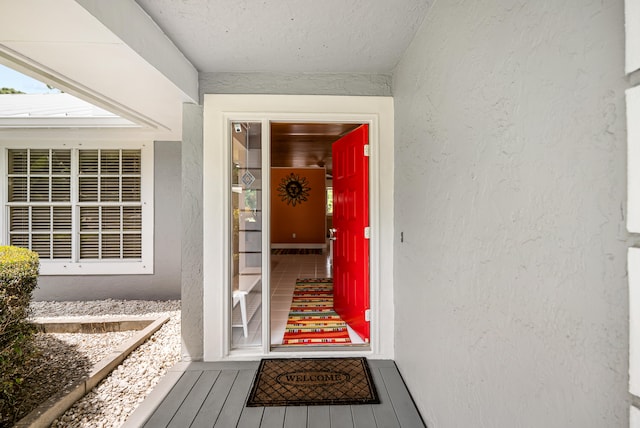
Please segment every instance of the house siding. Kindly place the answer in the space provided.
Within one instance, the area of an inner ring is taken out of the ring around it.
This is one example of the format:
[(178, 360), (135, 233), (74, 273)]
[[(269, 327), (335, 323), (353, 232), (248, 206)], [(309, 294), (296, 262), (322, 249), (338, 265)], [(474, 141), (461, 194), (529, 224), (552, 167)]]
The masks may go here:
[(181, 294), (181, 235), (180, 204), (175, 202), (181, 199), (181, 142), (165, 141), (155, 141), (154, 146), (154, 211), (154, 273), (149, 275), (126, 275), (40, 276), (37, 288), (34, 292), (34, 301), (63, 300), (133, 299), (156, 300), (179, 299)]
[(475, 2), (436, 2), (393, 75), (395, 110), (395, 242), (396, 360), (428, 427), (628, 427), (628, 305), (626, 275), (626, 248), (631, 242), (625, 230), (626, 150), (625, 139), (623, 5), (622, 0), (541, 2), (482, 0)]

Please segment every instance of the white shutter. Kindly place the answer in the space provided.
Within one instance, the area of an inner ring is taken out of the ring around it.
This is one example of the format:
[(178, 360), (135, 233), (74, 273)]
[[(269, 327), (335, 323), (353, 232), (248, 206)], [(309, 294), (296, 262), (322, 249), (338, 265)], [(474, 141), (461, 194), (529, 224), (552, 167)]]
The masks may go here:
[(32, 206), (31, 209), (31, 230), (41, 232), (39, 231), (44, 231), (51, 232), (51, 214), (52, 214), (50, 206)]
[(9, 241), (11, 245), (27, 248), (29, 248), (29, 235), (30, 229), (29, 224), (30, 222), (29, 207), (13, 207), (9, 207), (9, 223), (10, 239)]
[(8, 202), (27, 202), (28, 198), (27, 185), (27, 176), (23, 177), (8, 177)]
[(100, 175), (120, 175), (120, 150), (100, 150)]
[(79, 198), (79, 202), (98, 202), (98, 177), (99, 165), (98, 150), (79, 150), (79, 169), (78, 174)]
[(123, 234), (123, 259), (138, 259), (142, 258), (142, 249), (141, 251), (142, 243), (142, 236), (139, 232), (135, 234)]
[(80, 259), (99, 259), (99, 236), (96, 232), (96, 234), (80, 234)]
[(31, 236), (31, 250), (38, 253), (39, 257), (43, 259), (47, 259), (51, 258), (51, 235), (43, 233), (33, 233)]
[(100, 176), (100, 202), (120, 202), (120, 177), (110, 177)]
[(122, 150), (122, 175), (140, 175), (141, 171), (141, 150)]
[(72, 208), (69, 206), (52, 206), (53, 222), (53, 241), (52, 239), (53, 249), (52, 258), (57, 259), (72, 259)]
[(79, 150), (79, 175), (89, 175), (98, 176), (98, 150)]
[(121, 235), (118, 233), (103, 233), (101, 236), (102, 240), (101, 245), (101, 259), (119, 259), (121, 255), (120, 253), (121, 249), (121, 241), (120, 243)]
[(27, 149), (10, 149), (8, 155), (8, 175), (22, 175), (26, 176), (28, 174), (27, 165), (28, 153)]
[(141, 198), (141, 176), (123, 176), (122, 179), (122, 202), (140, 202)]
[(89, 206), (85, 207), (80, 207), (79, 224), (80, 242), (80, 259), (99, 259), (99, 235), (98, 233), (100, 229), (100, 209), (96, 206)]
[(123, 208), (123, 258), (128, 259), (138, 259), (142, 257), (142, 206), (128, 206)]
[(10, 207), (9, 212), (10, 231), (15, 232), (29, 232), (29, 207)]

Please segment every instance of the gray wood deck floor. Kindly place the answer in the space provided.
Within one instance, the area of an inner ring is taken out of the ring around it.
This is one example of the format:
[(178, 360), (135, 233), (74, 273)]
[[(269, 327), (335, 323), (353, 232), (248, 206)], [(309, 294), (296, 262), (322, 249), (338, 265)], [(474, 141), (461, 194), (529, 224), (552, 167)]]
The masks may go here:
[(233, 427), (328, 428), (369, 428), (373, 427), (388, 428), (409, 428), (425, 426), (393, 361), (385, 360), (368, 360), (381, 403), (376, 405), (332, 406), (244, 407), (259, 362), (181, 363), (172, 368), (145, 400), (128, 419), (123, 428), (143, 427), (147, 428), (178, 427), (214, 427), (229, 428)]

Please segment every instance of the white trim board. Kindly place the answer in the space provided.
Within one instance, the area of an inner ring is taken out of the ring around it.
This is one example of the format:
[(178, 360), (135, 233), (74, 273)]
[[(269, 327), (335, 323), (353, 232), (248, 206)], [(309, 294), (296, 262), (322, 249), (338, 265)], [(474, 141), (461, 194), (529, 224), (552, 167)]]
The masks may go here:
[(626, 52), (625, 71), (628, 74), (640, 69), (640, 0), (625, 0), (625, 28)]
[(628, 272), (629, 294), (629, 392), (636, 396), (640, 396), (640, 248), (631, 247), (628, 251)]
[(640, 409), (637, 408), (633, 406), (630, 406), (630, 420), (629, 427), (632, 428), (640, 428)]
[[(270, 141), (269, 123), (273, 121), (369, 123), (372, 152), (370, 162), (371, 270), (371, 303), (372, 307), (371, 346), (363, 350), (319, 351), (278, 351), (277, 356), (316, 356), (365, 355), (372, 358), (394, 359), (393, 251), (393, 191), (394, 125), (393, 98), (387, 97), (309, 96), (267, 95), (228, 95), (206, 94), (204, 98), (203, 203), (204, 245), (203, 291), (204, 361), (216, 361), (238, 359), (252, 359), (271, 354), (269, 332), (269, 311), (263, 311), (263, 346), (231, 352), (230, 348), (228, 267), (229, 251), (228, 213), (231, 190), (229, 180), (229, 124), (231, 120), (262, 122), (263, 143)], [(268, 228), (263, 228), (263, 286), (268, 287), (269, 267), (269, 241)], [(263, 155), (263, 180), (268, 182), (270, 161), (267, 150)], [(269, 199), (269, 191), (263, 191), (263, 207)], [(264, 293), (263, 304), (268, 307), (269, 293)], [(268, 215), (263, 215), (263, 223), (269, 225)]]
[(627, 186), (627, 228), (629, 232), (636, 233), (640, 233), (640, 87), (636, 87), (626, 90), (627, 132), (627, 146), (628, 154), (627, 177), (628, 181)]

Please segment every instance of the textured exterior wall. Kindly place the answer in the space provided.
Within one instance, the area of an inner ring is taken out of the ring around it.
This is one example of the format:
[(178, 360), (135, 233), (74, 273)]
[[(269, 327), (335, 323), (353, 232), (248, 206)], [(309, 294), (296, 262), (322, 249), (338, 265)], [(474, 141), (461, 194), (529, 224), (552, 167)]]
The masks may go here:
[(395, 242), (396, 360), (429, 428), (464, 427), (622, 427), (628, 425), (628, 307), (626, 281), (625, 180), (624, 40), (623, 1), (552, 1), (482, 0), (475, 2), (436, 2), (395, 72), (393, 86), (395, 105)]
[(181, 322), (182, 350), (183, 360), (201, 360), (203, 355), (203, 202), (203, 113), (202, 106), (190, 104), (183, 105), (182, 180), (182, 303)]
[(200, 73), (200, 95), (202, 104), (202, 94), (272, 94), (295, 95), (346, 95), (369, 96), (391, 96), (391, 76), (380, 74), (330, 73)]
[(94, 300), (111, 298), (118, 299), (136, 299), (157, 300), (180, 299), (180, 266), (181, 262), (180, 249), (181, 245), (179, 204), (175, 202), (180, 200), (181, 191), (180, 184), (180, 142), (154, 142), (154, 206), (155, 210), (154, 257), (154, 275), (102, 275), (80, 276), (40, 276), (38, 288), (34, 292), (34, 300)]

